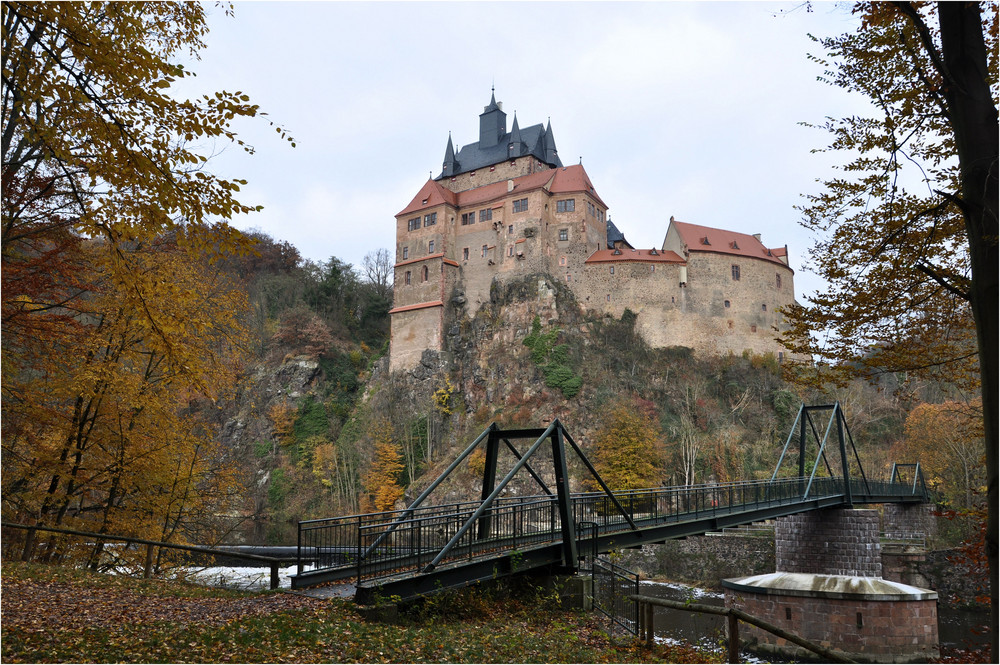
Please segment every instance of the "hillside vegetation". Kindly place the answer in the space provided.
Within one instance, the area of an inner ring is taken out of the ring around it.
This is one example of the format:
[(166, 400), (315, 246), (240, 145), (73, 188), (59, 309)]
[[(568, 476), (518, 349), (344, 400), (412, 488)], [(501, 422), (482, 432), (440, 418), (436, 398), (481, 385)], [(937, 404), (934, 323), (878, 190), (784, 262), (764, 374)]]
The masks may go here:
[[(469, 442), (494, 421), (502, 428), (541, 427), (558, 417), (615, 488), (769, 478), (801, 403), (842, 403), (866, 470), (886, 474), (892, 461), (914, 461), (917, 436), (904, 436), (908, 413), (925, 401), (944, 402), (944, 388), (889, 375), (878, 386), (860, 382), (823, 389), (801, 387), (773, 356), (696, 357), (686, 348), (651, 349), (635, 331), (635, 315), (627, 309), (621, 318), (586, 316), (568, 288), (542, 274), (494, 287), (490, 302), (471, 313), (458, 293), (447, 302), (449, 325), (445, 353), (427, 351), (416, 369), (388, 374), (387, 318), (361, 316), (367, 309), (344, 298), (343, 283), (372, 287), (335, 259), (328, 265), (341, 269), (332, 276), (300, 262), (276, 270), (274, 263), (254, 266), (247, 278), (262, 340), (259, 357), (223, 430), (230, 446), (246, 451), (247, 487), (254, 487), (254, 538), (292, 543), (295, 520), (405, 505), (444, 469)], [(477, 497), (485, 458), (478, 451), (437, 491), (438, 501)], [(571, 463), (574, 489), (590, 489), (583, 466)], [(516, 480), (510, 491), (535, 494), (538, 487), (528, 478)], [(288, 247), (260, 237), (264, 247), (294, 255)], [(304, 333), (310, 327), (323, 333), (310, 340)], [(965, 488), (972, 493), (978, 479), (969, 477)], [(533, 465), (549, 476), (552, 464)], [(954, 496), (956, 508), (968, 495)]]

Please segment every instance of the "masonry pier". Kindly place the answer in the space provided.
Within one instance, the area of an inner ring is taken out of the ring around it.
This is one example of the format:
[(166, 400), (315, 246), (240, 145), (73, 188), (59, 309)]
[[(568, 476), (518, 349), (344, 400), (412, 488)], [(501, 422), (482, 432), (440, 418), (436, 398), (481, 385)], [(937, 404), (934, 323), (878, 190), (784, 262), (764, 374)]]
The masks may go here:
[[(726, 605), (765, 619), (810, 641), (842, 652), (853, 660), (864, 662), (924, 662), (938, 656), (937, 592), (883, 578), (878, 511), (847, 508), (828, 508), (779, 518), (775, 530), (776, 573), (723, 580)], [(745, 632), (751, 647), (759, 651), (802, 657), (804, 650), (751, 625)]]

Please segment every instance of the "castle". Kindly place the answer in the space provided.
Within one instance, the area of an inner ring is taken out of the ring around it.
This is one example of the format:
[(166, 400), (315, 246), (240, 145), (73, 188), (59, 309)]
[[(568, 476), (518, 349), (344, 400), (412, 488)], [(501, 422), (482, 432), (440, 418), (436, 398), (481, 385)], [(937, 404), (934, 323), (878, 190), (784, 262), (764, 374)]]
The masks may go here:
[(396, 255), (391, 332), (390, 369), (396, 370), (416, 367), (425, 349), (441, 350), (445, 339), (445, 303), (457, 293), (464, 298), (472, 313), (489, 300), (491, 283), (542, 272), (566, 283), (586, 310), (620, 317), (627, 307), (637, 314), (636, 327), (653, 347), (686, 346), (704, 354), (749, 351), (784, 355), (775, 333), (787, 327), (778, 309), (794, 301), (793, 272), (789, 266), (786, 247), (768, 249), (756, 236), (670, 220), (661, 249), (634, 249), (609, 218), (608, 210), (582, 165), (563, 166), (556, 149), (551, 124), (520, 128), (516, 116), (508, 133), (506, 115), (493, 95), (480, 117), (479, 141), (462, 147), (457, 153), (449, 135), (441, 174), (426, 183), (407, 206), (396, 215)]

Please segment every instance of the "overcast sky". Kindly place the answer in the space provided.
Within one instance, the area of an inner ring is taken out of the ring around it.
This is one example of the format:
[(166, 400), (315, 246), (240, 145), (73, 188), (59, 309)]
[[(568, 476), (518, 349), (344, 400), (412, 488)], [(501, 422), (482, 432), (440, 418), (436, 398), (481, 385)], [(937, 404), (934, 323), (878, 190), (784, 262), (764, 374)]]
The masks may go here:
[(761, 235), (767, 247), (788, 246), (799, 299), (823, 286), (803, 268), (811, 238), (798, 224), (801, 194), (817, 191), (816, 178), (829, 174), (830, 156), (810, 153), (830, 140), (825, 132), (800, 126), (861, 111), (863, 101), (817, 80), (823, 68), (806, 57), (823, 51), (807, 35), (828, 36), (852, 30), (854, 21), (845, 5), (813, 1), (811, 13), (798, 2), (497, 2), (235, 2), (235, 18), (208, 3), (210, 33), (200, 62), (189, 65), (198, 75), (182, 92), (243, 91), (296, 139), (297, 148), (284, 143), (266, 121), (241, 122), (236, 128), (257, 148), (252, 157), (231, 146), (209, 163), (216, 174), (250, 180), (242, 200), (265, 206), (262, 212), (234, 220), (239, 229), (256, 228), (295, 245), (306, 258), (322, 261), (334, 256), (358, 266), (366, 253), (384, 247), (394, 252), (394, 215), (405, 207), (430, 175), (440, 174), (449, 131), (457, 148), (478, 140), (478, 116), (490, 101), (491, 85), (508, 116), (508, 130), (516, 112), (521, 128), (550, 120), (561, 159), (567, 166), (581, 160), (617, 226), (636, 248), (660, 247), (670, 219)]

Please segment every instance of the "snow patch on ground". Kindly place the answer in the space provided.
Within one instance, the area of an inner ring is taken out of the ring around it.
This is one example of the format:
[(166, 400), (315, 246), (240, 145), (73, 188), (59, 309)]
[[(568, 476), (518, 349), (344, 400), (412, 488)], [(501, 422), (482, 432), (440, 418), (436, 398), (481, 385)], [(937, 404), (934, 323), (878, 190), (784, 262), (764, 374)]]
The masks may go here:
[(639, 586), (658, 586), (667, 588), (681, 593), (692, 599), (710, 598), (723, 599), (725, 594), (720, 592), (687, 585), (679, 583), (658, 581), (642, 580)]

